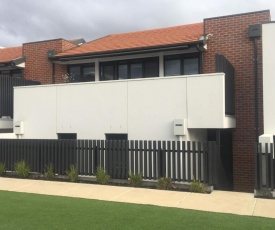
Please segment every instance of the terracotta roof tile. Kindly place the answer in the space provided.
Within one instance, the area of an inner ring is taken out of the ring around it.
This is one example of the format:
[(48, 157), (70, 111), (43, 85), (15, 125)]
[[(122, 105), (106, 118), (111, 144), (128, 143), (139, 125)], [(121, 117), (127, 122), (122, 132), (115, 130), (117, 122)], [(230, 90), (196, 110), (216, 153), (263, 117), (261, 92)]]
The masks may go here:
[(203, 34), (203, 23), (197, 23), (193, 24), (158, 29), (141, 31), (128, 33), (114, 34), (86, 43), (79, 47), (74, 48), (62, 53), (56, 55), (56, 57), (72, 55), (79, 55), (84, 54), (110, 51), (115, 51), (127, 49), (142, 48), (158, 46), (165, 45), (170, 45), (182, 43), (194, 42), (199, 40)]
[(17, 46), (19, 47), (15, 47), (1, 48), (0, 51), (0, 62), (8, 62), (15, 59), (22, 57), (22, 46)]

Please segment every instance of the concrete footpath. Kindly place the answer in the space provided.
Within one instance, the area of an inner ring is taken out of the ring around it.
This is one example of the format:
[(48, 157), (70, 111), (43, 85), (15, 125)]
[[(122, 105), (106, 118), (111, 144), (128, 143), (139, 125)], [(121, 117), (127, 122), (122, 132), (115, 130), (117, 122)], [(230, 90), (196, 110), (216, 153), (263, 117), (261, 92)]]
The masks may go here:
[(36, 180), (27, 179), (1, 178), (0, 176), (0, 190), (30, 193), (50, 195), (91, 199), (130, 203), (155, 205), (169, 207), (207, 211), (225, 213), (229, 213), (241, 215), (260, 216), (264, 217), (275, 218), (275, 200), (255, 198), (252, 193), (229, 192), (223, 191), (214, 191), (210, 194), (200, 194), (187, 192), (171, 191), (167, 191), (154, 189), (150, 189), (126, 187), (101, 185), (80, 183), (76, 183)]

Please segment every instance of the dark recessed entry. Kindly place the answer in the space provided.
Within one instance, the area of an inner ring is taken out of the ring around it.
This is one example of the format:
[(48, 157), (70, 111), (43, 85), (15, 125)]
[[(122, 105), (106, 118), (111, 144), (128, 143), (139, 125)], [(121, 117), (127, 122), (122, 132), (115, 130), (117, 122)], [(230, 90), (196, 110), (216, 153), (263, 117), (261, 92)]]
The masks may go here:
[(75, 133), (58, 133), (58, 139), (64, 140), (65, 139), (77, 139), (77, 134)]
[(105, 134), (106, 136), (106, 140), (128, 140), (128, 134), (116, 134), (110, 133), (112, 134)]

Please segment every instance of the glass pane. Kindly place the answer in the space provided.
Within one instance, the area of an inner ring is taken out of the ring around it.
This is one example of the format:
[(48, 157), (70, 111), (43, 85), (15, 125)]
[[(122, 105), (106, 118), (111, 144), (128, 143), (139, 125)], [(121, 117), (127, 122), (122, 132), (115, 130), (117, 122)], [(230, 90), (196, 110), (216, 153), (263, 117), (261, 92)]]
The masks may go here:
[(128, 77), (128, 69), (127, 64), (119, 64), (118, 69), (118, 79), (127, 79)]
[(180, 61), (179, 59), (174, 59), (176, 60), (165, 60), (165, 76), (170, 76), (181, 75), (181, 70), (180, 72), (181, 68)]
[(144, 63), (145, 67), (144, 65), (145, 69), (145, 74), (144, 72), (145, 77), (158, 77), (159, 75), (159, 65), (158, 60), (154, 61), (149, 61)]
[(95, 67), (91, 67), (93, 66), (89, 67), (83, 67), (83, 80), (84, 82), (95, 81)]
[(134, 78), (142, 78), (142, 63), (133, 63), (130, 65), (131, 67), (130, 66), (131, 70), (131, 76), (132, 80)]
[(69, 71), (68, 82), (79, 82), (80, 80), (81, 74), (80, 70), (80, 66), (69, 66)]
[(11, 73), (12, 77), (16, 77), (21, 78), (22, 76), (22, 70), (20, 69), (18, 70), (12, 70)]
[(199, 72), (198, 58), (193, 58), (191, 59), (184, 59), (184, 74), (187, 75), (198, 74)]
[(103, 75), (103, 80), (113, 80), (115, 79), (114, 72), (114, 66), (112, 65), (105, 65), (103, 66), (103, 70), (102, 77)]

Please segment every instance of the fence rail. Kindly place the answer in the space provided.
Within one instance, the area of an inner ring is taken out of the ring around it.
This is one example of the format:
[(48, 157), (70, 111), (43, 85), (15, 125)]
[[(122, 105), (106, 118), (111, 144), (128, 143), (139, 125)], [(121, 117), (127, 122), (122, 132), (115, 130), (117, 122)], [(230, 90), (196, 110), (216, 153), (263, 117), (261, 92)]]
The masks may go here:
[(65, 175), (71, 164), (76, 165), (80, 175), (95, 175), (97, 166), (105, 168), (112, 178), (119, 178), (124, 179), (128, 178), (129, 171), (135, 174), (141, 173), (144, 179), (156, 179), (164, 176), (169, 177), (174, 181), (185, 182), (189, 182), (195, 179), (211, 184), (216, 176), (214, 171), (215, 167), (214, 159), (216, 159), (217, 147), (215, 142), (202, 142), (158, 141), (143, 141), (133, 140), (129, 141), (105, 140), (33, 140), (21, 139), (23, 140), (0, 139), (0, 162), (5, 163), (6, 169), (10, 171), (14, 171), (14, 164), (19, 161), (23, 160), (27, 161), (30, 166), (32, 172), (43, 173), (46, 165), (53, 163), (55, 173), (61, 175)]
[(274, 191), (274, 187), (275, 181), (274, 182), (275, 177), (274, 172), (274, 164), (275, 160), (274, 155), (274, 147), (272, 143), (268, 144), (263, 144), (259, 143), (261, 144), (255, 144), (254, 151), (255, 156), (254, 154), (255, 160), (254, 158), (255, 172), (255, 189), (259, 189), (266, 188), (272, 190), (270, 191)]

